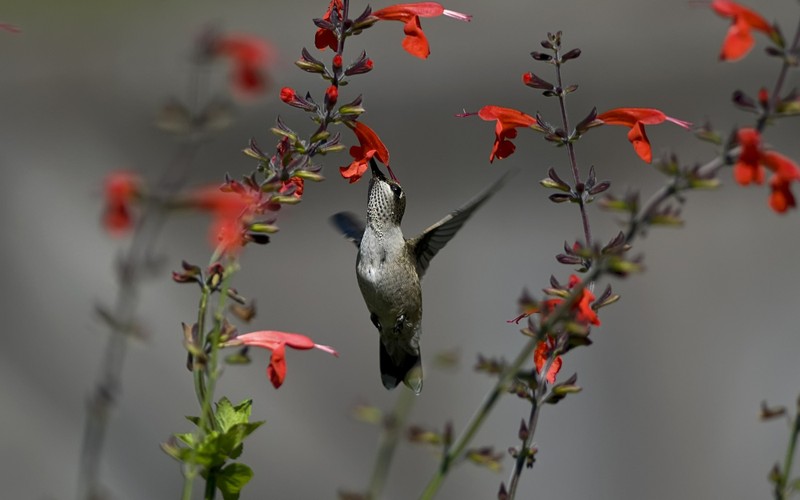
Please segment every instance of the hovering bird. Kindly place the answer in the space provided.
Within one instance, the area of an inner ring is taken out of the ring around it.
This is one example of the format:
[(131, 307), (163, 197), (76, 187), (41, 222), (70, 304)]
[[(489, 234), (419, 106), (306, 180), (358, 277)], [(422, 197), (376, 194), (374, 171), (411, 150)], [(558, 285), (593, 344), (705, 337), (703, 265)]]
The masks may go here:
[(405, 239), (400, 227), (406, 204), (406, 197), (397, 180), (385, 178), (374, 159), (370, 162), (372, 175), (369, 186), (366, 226), (359, 217), (351, 213), (341, 212), (331, 216), (331, 222), (358, 247), (356, 270), (358, 284), (370, 314), (370, 319), (379, 332), (380, 368), (382, 384), (388, 389), (394, 389), (401, 381), (418, 395), (422, 388), (422, 375), (420, 343), (422, 311), (421, 280), (432, 259), (450, 240), (476, 210), (499, 189), (506, 176), (497, 181), (485, 191), (431, 226), (414, 238)]

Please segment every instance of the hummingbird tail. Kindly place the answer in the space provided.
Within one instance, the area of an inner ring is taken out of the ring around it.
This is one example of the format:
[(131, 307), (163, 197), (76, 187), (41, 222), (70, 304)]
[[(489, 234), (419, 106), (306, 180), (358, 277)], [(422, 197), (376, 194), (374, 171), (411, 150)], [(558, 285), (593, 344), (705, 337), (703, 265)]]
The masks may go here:
[(422, 375), (421, 356), (418, 354), (413, 354), (400, 350), (400, 357), (397, 361), (391, 356), (382, 342), (379, 342), (380, 352), (380, 367), (382, 383), (386, 389), (392, 390), (402, 381), (406, 386), (417, 394), (421, 393), (422, 385)]

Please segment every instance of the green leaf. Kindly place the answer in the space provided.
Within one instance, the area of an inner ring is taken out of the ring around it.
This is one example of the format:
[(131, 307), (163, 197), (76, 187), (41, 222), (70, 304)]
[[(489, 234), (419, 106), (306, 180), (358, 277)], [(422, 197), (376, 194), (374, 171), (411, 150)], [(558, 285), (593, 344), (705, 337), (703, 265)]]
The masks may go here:
[(234, 459), (238, 457), (242, 451), (242, 444), (245, 438), (263, 424), (263, 420), (258, 422), (248, 423), (247, 422), (234, 425), (225, 434), (221, 436), (219, 444), (221, 452)]
[(193, 433), (182, 433), (180, 434), (175, 434), (176, 438), (188, 446), (188, 447), (192, 448), (196, 445), (195, 437)]
[(194, 416), (185, 416), (186, 419), (191, 422), (195, 425), (199, 427), (200, 423), (200, 417)]
[(224, 435), (234, 425), (248, 422), (252, 406), (252, 400), (246, 400), (234, 407), (227, 398), (223, 397), (216, 405), (216, 419), (219, 427)]
[(224, 500), (238, 500), (240, 492), (245, 485), (250, 481), (253, 476), (253, 471), (246, 465), (239, 463), (231, 463), (221, 469), (217, 475), (217, 487), (221, 492)]

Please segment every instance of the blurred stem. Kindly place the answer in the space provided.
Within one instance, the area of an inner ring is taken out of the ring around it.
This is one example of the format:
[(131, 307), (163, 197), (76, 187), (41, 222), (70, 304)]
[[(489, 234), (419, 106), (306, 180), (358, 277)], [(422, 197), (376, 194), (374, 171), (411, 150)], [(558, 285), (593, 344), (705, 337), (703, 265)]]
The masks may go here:
[(791, 431), (791, 434), (785, 457), (782, 471), (775, 485), (775, 500), (785, 500), (789, 495), (789, 491), (787, 491), (787, 485), (790, 479), (791, 471), (797, 443), (800, 432), (800, 399), (798, 399), (798, 405)]
[(412, 391), (402, 388), (399, 394), (394, 408), (390, 414), (386, 417), (374, 468), (370, 480), (367, 496), (368, 500), (378, 500), (382, 494), (398, 442), (415, 400), (416, 396)]
[[(790, 68), (797, 65), (792, 65), (785, 57), (783, 64), (772, 93), (770, 97), (770, 104), (769, 109), (759, 118), (756, 129), (760, 132), (763, 130), (772, 113), (774, 113), (780, 98), (780, 93), (785, 82), (786, 77)], [(800, 47), (800, 19), (791, 45), (786, 52), (788, 54), (794, 54), (794, 57), (797, 57), (797, 52)]]

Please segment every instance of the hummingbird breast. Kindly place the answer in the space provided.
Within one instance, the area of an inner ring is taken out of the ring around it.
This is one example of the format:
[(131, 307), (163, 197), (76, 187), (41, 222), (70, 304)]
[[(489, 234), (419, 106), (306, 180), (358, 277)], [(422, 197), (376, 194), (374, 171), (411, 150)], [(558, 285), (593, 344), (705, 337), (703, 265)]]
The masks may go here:
[(358, 283), (369, 312), (375, 315), (380, 323), (381, 337), (385, 344), (405, 343), (404, 350), (418, 352), (418, 338), (422, 309), (420, 281), (413, 258), (399, 229), (379, 232), (375, 231), (368, 227), (362, 238), (356, 265)]

